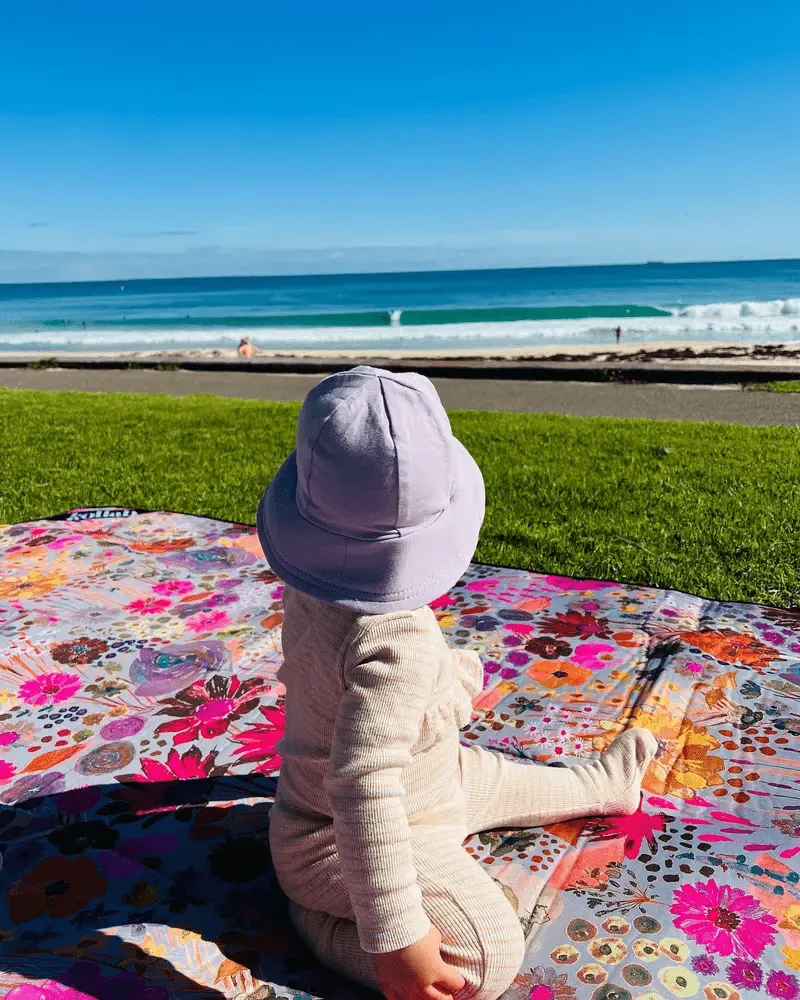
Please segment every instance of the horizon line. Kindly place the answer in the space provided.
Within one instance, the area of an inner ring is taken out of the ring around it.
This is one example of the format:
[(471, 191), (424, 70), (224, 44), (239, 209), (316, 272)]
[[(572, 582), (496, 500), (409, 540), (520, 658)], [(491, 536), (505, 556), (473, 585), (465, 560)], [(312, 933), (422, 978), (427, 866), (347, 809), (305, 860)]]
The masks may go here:
[[(531, 271), (629, 268), (671, 266), (691, 266), (729, 264), (783, 263), (800, 262), (800, 257), (769, 257), (699, 260), (650, 260), (636, 262), (568, 265), (564, 264), (515, 266), (511, 267), (470, 267), (406, 268), (394, 270), (327, 272), (303, 272), (278, 274), (216, 275), (196, 275), (90, 279), (14, 281), (0, 281), (0, 288), (27, 286), (68, 285), (87, 285), (129, 283), (222, 280), (233, 280), (246, 281), (267, 279), (322, 278), (378, 276), (449, 273), (481, 273), (503, 271)], [(90, 252), (78, 251), (24, 251), (0, 250), (0, 253), (45, 253), (96, 256)], [(302, 253), (310, 251), (294, 250), (285, 253)]]

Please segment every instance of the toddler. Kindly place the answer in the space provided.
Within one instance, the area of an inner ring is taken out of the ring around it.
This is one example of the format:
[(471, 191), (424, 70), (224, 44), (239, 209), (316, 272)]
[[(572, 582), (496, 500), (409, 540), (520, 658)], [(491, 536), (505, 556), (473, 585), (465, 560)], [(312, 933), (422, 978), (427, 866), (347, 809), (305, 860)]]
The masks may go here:
[(496, 1000), (512, 982), (524, 959), (525, 940), (519, 919), (497, 882), (461, 846), (470, 833), (497, 828), (528, 827), (589, 815), (629, 814), (639, 806), (641, 778), (655, 750), (655, 737), (642, 728), (625, 731), (598, 759), (573, 768), (529, 766), (459, 740), (459, 729), (471, 720), (471, 699), (481, 691), (483, 670), (477, 653), (449, 647), (428, 604), (449, 590), (469, 567), (484, 514), (484, 482), (475, 461), (455, 438), (433, 384), (423, 376), (361, 366), (326, 378), (307, 394), (298, 421), (296, 447), (265, 491), (258, 512), (258, 534), (271, 567), (284, 581), (283, 663), (277, 676), (285, 686), (286, 733), (280, 744), (283, 761), (268, 832), (277, 877), (290, 902), (290, 917), (297, 932), (324, 965), (395, 1000)]

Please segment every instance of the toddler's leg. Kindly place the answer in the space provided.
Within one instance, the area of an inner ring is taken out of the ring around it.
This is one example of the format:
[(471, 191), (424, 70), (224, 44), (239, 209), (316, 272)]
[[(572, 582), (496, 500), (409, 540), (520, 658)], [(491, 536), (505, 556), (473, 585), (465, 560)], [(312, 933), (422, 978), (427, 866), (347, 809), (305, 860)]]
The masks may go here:
[(322, 963), (334, 971), (362, 985), (381, 992), (371, 956), (360, 948), (356, 922), (318, 911), (311, 910), (289, 901), (289, 913), (292, 924), (300, 937)]
[(470, 832), (516, 826), (524, 827), (535, 826), (591, 815), (628, 815), (638, 809), (642, 778), (657, 749), (657, 741), (649, 730), (636, 727), (622, 733), (597, 759), (579, 766), (559, 768), (522, 764), (475, 745), (460, 748), (462, 784), (466, 801), (467, 823)]
[[(456, 837), (443, 835), (436, 827), (430, 827), (423, 836), (412, 831), (415, 866), (426, 912), (442, 935), (441, 953), (444, 961), (456, 968), (466, 979), (465, 986), (454, 994), (454, 1000), (496, 1000), (503, 994), (519, 971), (525, 955), (524, 935), (519, 919), (499, 886), (479, 864), (465, 852)], [(333, 970), (368, 987), (380, 990), (371, 955), (361, 950), (355, 921), (316, 912), (290, 902), (290, 915), (296, 930), (319, 960)]]
[(445, 962), (455, 967), (466, 979), (466, 985), (454, 994), (454, 1000), (497, 1000), (511, 985), (525, 958), (525, 938), (520, 919), (498, 883), (491, 878), (488, 868), (466, 852), (462, 846), (463, 826), (447, 839), (436, 836), (435, 827), (426, 835), (414, 838), (414, 861), (426, 913), (442, 934), (441, 954)]

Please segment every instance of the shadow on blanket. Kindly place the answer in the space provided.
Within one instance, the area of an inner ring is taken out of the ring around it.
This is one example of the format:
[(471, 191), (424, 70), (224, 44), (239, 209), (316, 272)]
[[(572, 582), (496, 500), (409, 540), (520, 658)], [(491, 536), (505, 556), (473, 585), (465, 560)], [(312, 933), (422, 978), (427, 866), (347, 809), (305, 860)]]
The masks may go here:
[[(290, 928), (286, 900), (274, 876), (268, 842), (268, 818), (277, 780), (258, 776), (141, 784), (112, 784), (88, 788), (95, 805), (77, 821), (68, 822), (69, 793), (31, 799), (0, 812), (0, 838), (4, 845), (5, 874), (29, 870), (29, 874), (6, 889), (9, 916), (20, 923), (16, 936), (2, 943), (2, 971), (32, 978), (45, 978), (98, 1000), (160, 1000), (183, 996), (219, 998), (238, 994), (256, 1000), (277, 996), (273, 988), (258, 983), (279, 983), (293, 990), (329, 997), (375, 997), (373, 993), (335, 975), (318, 963)], [(173, 946), (168, 958), (153, 937), (153, 927), (167, 926), (190, 946), (199, 939), (216, 944), (223, 957), (213, 986), (203, 986), (180, 973)], [(100, 942), (103, 950), (99, 963), (92, 953)]]

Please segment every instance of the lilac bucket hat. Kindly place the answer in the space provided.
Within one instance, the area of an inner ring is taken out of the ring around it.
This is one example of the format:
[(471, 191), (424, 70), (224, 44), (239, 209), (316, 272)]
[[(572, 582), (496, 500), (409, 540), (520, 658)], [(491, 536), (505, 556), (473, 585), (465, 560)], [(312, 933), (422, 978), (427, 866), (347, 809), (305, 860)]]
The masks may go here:
[(258, 535), (272, 570), (289, 585), (320, 600), (360, 613), (381, 613), (420, 608), (450, 590), (467, 568), (476, 547), (486, 500), (481, 472), (470, 454), (453, 435), (446, 412), (431, 381), (419, 373), (398, 374), (366, 365), (324, 378), (305, 398), (298, 420), (296, 446), (265, 491), (258, 509)]

